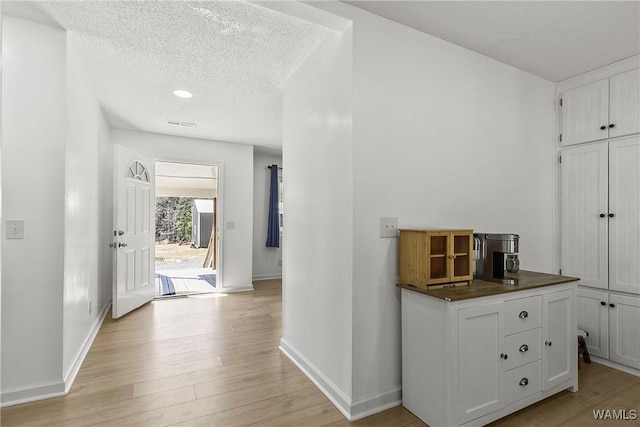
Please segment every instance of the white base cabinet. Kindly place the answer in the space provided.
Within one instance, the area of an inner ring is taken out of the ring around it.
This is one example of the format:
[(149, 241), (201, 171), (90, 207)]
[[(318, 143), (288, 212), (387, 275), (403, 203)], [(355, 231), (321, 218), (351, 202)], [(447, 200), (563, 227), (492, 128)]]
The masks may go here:
[(578, 329), (585, 331), (588, 335), (585, 339), (589, 354), (640, 370), (640, 296), (611, 293), (604, 291), (578, 288)]
[(487, 297), (449, 302), (402, 288), (402, 339), (403, 405), (429, 425), (484, 425), (568, 388), (577, 391), (576, 283), (568, 283)]

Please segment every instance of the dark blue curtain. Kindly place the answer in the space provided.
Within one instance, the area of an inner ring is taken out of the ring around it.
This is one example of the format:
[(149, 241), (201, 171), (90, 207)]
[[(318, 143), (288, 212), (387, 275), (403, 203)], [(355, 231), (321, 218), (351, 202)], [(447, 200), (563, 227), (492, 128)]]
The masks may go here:
[(268, 223), (266, 247), (279, 247), (279, 198), (278, 191), (279, 187), (278, 174), (278, 166), (274, 164), (270, 166), (270, 196), (269, 200)]

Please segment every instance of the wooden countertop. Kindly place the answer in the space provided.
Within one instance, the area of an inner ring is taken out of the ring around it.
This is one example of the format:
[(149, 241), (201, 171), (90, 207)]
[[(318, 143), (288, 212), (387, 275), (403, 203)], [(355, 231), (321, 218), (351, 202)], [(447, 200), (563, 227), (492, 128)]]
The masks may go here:
[(488, 296), (521, 291), (541, 287), (571, 282), (579, 280), (579, 278), (528, 271), (520, 271), (517, 273), (510, 273), (508, 277), (517, 279), (518, 285), (507, 285), (500, 283), (476, 279), (469, 285), (459, 284), (454, 287), (428, 287), (426, 290), (420, 289), (412, 285), (407, 285), (397, 284), (398, 287), (416, 292), (447, 301), (457, 301)]

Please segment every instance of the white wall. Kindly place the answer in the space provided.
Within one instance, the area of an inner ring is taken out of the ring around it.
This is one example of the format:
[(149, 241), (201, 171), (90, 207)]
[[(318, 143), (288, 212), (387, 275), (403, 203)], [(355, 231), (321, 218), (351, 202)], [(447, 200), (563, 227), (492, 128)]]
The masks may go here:
[(270, 189), (270, 176), (271, 170), (267, 167), (275, 163), (282, 168), (282, 158), (257, 154), (254, 154), (254, 181), (253, 185), (254, 189), (253, 200), (254, 211), (253, 218), (253, 266), (252, 275), (254, 279), (260, 279), (282, 277), (282, 242), (279, 248), (266, 248), (268, 216)]
[(284, 87), (283, 128), (283, 161), (285, 166), (284, 197), (285, 218), (283, 232), (283, 327), (282, 348), (308, 372), (343, 411), (349, 406), (352, 389), (352, 280), (353, 216), (351, 121), (352, 83), (351, 29), (342, 34), (337, 33), (326, 38), (297, 71), (289, 78)]
[(400, 227), (469, 228), (479, 231), (519, 233), (521, 237), (520, 256), (522, 269), (552, 272), (554, 261), (554, 110), (554, 84), (483, 56), (360, 10), (350, 8), (354, 22), (354, 246), (354, 401), (401, 387), (400, 320), (399, 292), (394, 286), (397, 281), (397, 239), (379, 239), (379, 216), (398, 216)]
[[(352, 389), (349, 394), (353, 418), (398, 403), (401, 397), (400, 322), (399, 293), (395, 287), (397, 279), (397, 239), (379, 239), (379, 216), (398, 216), (400, 227), (467, 228), (491, 232), (514, 232), (521, 235), (521, 268), (553, 273), (555, 255), (554, 216), (554, 84), (467, 50), (339, 2), (317, 2), (312, 5), (353, 21), (353, 144), (352, 163), (335, 162), (342, 152), (320, 136), (313, 148), (313, 157), (291, 156), (292, 145), (285, 144), (283, 154), (288, 171), (315, 169), (319, 160), (333, 151), (332, 160), (324, 162), (325, 174), (341, 176), (350, 168), (353, 172), (353, 231), (351, 243), (324, 228), (292, 229), (291, 222), (313, 224), (327, 213), (323, 210), (287, 210), (286, 233), (302, 232), (295, 247), (285, 238), (284, 338), (301, 323), (312, 331), (322, 319), (307, 320), (309, 313), (332, 313), (336, 304), (341, 305), (349, 289), (343, 289), (327, 301), (287, 287), (293, 277), (297, 282), (313, 281), (312, 261), (299, 253), (305, 242), (313, 242), (314, 256), (329, 266), (336, 247), (353, 247), (353, 306), (350, 314), (338, 311), (340, 320), (352, 317)], [(327, 191), (308, 179), (296, 184), (296, 192), (285, 191), (285, 198), (301, 197), (295, 203), (302, 205)], [(338, 350), (328, 345), (321, 348), (308, 345), (299, 351), (308, 360), (328, 360)], [(300, 113), (295, 131), (304, 135), (317, 115)], [(335, 92), (323, 78), (315, 75), (314, 84), (317, 92)], [(285, 100), (307, 97), (303, 87), (294, 92), (285, 90)], [(336, 369), (320, 367), (323, 374), (333, 379)], [(301, 310), (288, 310), (286, 305), (297, 307)], [(341, 327), (350, 328), (346, 320)]]
[[(2, 355), (2, 391), (3, 401), (19, 399), (31, 394), (62, 393), (63, 297), (63, 281), (65, 162), (65, 54), (66, 50), (65, 33), (57, 29), (9, 17), (3, 16), (2, 79), (2, 185)], [(21, 240), (5, 240), (5, 219), (24, 219), (26, 237)]]
[[(218, 191), (223, 204), (220, 221), (223, 242), (221, 250), (222, 254), (223, 272), (222, 283), (225, 288), (250, 288), (252, 276), (253, 210), (253, 146), (249, 145), (163, 135), (117, 129), (111, 129), (111, 141), (152, 157), (159, 161), (167, 161), (200, 164), (222, 164), (222, 175), (219, 181)], [(233, 229), (229, 227), (233, 222)]]
[[(66, 55), (67, 75), (67, 117), (65, 208), (64, 268), (64, 365), (63, 372), (65, 380), (72, 378), (79, 368), (89, 338), (99, 325), (101, 317), (109, 302), (112, 287), (110, 269), (112, 254), (107, 245), (112, 239), (103, 232), (110, 213), (111, 200), (105, 200), (106, 193), (104, 185), (108, 180), (104, 175), (106, 165), (111, 163), (111, 154), (104, 151), (109, 145), (109, 130), (93, 89), (80, 60), (72, 48), (68, 47)], [(91, 312), (88, 306), (91, 301)]]

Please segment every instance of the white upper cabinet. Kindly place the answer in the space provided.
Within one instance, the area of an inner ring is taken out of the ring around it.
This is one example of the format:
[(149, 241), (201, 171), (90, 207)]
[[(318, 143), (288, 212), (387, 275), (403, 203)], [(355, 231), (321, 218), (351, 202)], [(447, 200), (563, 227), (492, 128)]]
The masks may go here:
[(636, 69), (618, 75), (564, 91), (561, 95), (561, 145), (565, 146), (594, 141), (637, 133), (640, 131), (640, 71)]
[(561, 216), (561, 266), (562, 274), (581, 278), (580, 285), (606, 289), (608, 285), (608, 268), (607, 264), (608, 242), (608, 187), (607, 164), (607, 142), (568, 148), (562, 151), (560, 174)]
[(583, 286), (640, 294), (640, 137), (636, 135), (611, 141), (577, 146), (564, 149), (561, 153), (560, 181), (561, 211), (561, 268), (563, 274), (579, 277)]
[(608, 138), (608, 113), (609, 81), (606, 79), (569, 90), (562, 94), (562, 145), (569, 145)]
[(609, 113), (610, 120), (609, 138), (633, 134), (640, 132), (640, 113), (639, 109), (640, 101), (640, 69), (637, 69), (611, 77), (610, 82), (610, 108)]
[(609, 211), (608, 215), (609, 237), (609, 289), (619, 291), (640, 294), (640, 137), (635, 136), (609, 142)]

